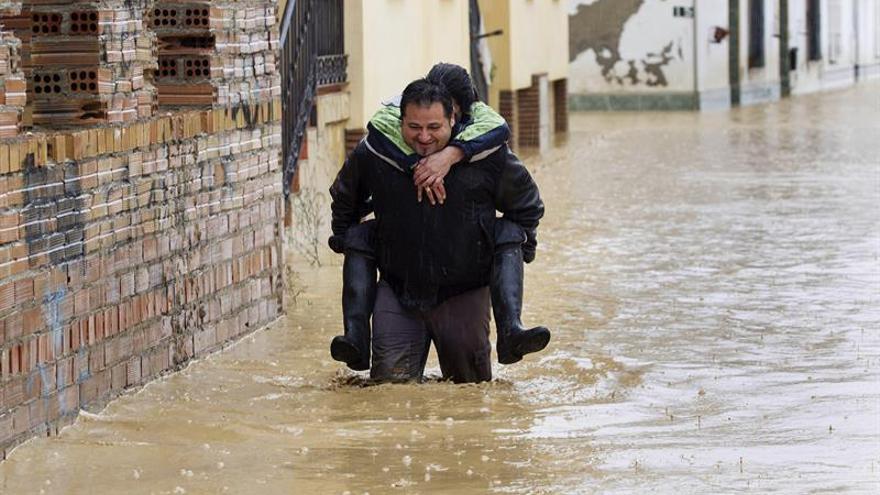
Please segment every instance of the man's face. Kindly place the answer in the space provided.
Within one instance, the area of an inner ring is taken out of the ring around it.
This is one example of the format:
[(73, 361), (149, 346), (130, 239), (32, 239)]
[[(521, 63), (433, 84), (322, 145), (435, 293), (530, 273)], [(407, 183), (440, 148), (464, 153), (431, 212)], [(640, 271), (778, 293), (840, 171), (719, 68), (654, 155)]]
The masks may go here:
[(453, 125), (453, 118), (445, 118), (443, 106), (440, 102), (435, 102), (429, 106), (424, 106), (413, 103), (408, 104), (404, 111), (402, 122), (402, 134), (405, 142), (419, 155), (426, 156), (442, 149), (447, 145), (450, 139)]

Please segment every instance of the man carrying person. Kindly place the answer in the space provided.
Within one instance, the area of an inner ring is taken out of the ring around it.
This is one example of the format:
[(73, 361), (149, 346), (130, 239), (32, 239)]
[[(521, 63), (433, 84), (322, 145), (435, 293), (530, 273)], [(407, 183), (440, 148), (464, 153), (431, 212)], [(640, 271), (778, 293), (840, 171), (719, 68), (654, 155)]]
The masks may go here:
[[(522, 288), (522, 260), (533, 258), (536, 226), (544, 209), (536, 186), (524, 166), (504, 146), (470, 166), (457, 166), (446, 176), (447, 194), (442, 208), (421, 204), (406, 167), (373, 151), (364, 140), (351, 154), (331, 187), (335, 251), (344, 245), (345, 253), (343, 306), (360, 306), (359, 315), (346, 314), (346, 336), (336, 338), (350, 342), (355, 355), (341, 356), (350, 365), (363, 366), (364, 333), (369, 344), (369, 311), (363, 312), (373, 298), (373, 364), (370, 376), (378, 381), (420, 379), (432, 339), (437, 347), (443, 376), (457, 382), (477, 382), (491, 379), (488, 336), (489, 284), (499, 331), (499, 362), (517, 362), (524, 354), (545, 348), (550, 333), (543, 327), (523, 331), (520, 319)], [(403, 141), (420, 156), (428, 156), (447, 147), (455, 125), (452, 102), (445, 87), (420, 79), (408, 85), (401, 101), (401, 127)], [(359, 224), (370, 198), (376, 217), (375, 224)], [(382, 276), (374, 291), (376, 264)], [(495, 219), (496, 208), (504, 214), (503, 219)]]

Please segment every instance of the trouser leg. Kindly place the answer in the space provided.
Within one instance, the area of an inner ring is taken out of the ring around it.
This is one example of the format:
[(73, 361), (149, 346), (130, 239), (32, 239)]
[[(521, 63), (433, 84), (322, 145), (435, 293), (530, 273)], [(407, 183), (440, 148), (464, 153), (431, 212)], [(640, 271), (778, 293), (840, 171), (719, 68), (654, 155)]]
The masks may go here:
[(395, 294), (387, 283), (379, 281), (373, 313), (373, 337), (372, 341), (373, 359), (370, 375), (375, 381), (397, 381), (418, 380), (422, 378), (430, 344), (430, 337), (424, 322), (420, 315), (406, 311), (400, 304)]
[(436, 346), (441, 369), (444, 379), (449, 379), (456, 383), (470, 383), (490, 381), (492, 377), (491, 364), (491, 346), (489, 340), (489, 288), (483, 287), (451, 298), (427, 313), (427, 325)]

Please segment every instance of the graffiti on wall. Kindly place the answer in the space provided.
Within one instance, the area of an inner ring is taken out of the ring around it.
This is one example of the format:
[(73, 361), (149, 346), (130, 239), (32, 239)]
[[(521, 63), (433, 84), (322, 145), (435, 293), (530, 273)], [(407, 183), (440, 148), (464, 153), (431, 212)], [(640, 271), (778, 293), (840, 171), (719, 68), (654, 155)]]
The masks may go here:
[(675, 58), (683, 58), (681, 45), (671, 40), (664, 44), (650, 49), (635, 57), (625, 57), (622, 53), (621, 45), (626, 23), (634, 17), (648, 0), (594, 0), (589, 3), (581, 3), (569, 17), (570, 29), (569, 47), (570, 61), (574, 61), (579, 55), (591, 50), (606, 82), (621, 85), (644, 85), (652, 87), (663, 87), (669, 85), (664, 69)]

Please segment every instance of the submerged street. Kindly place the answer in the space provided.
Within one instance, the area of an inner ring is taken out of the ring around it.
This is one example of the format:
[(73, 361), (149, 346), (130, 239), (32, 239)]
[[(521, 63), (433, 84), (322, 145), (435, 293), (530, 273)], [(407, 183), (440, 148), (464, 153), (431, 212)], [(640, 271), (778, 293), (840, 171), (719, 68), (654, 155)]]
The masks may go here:
[[(329, 358), (329, 341), (341, 331), (340, 295), (341, 258), (326, 253), (324, 266), (311, 268), (293, 252), (288, 259), (294, 271), (284, 318), (223, 352), (117, 400), (97, 414), (85, 413), (59, 437), (29, 441), (0, 466), (0, 492), (9, 494), (348, 493), (640, 493), (876, 493), (880, 486), (880, 85), (866, 83), (845, 91), (797, 97), (778, 103), (714, 113), (572, 114), (570, 138), (544, 156), (522, 155), (541, 188), (548, 212), (540, 228), (537, 260), (526, 268), (525, 324), (546, 324), (554, 333), (547, 350), (508, 367), (494, 364), (494, 383), (462, 386), (436, 382), (364, 387), (362, 377)], [(433, 353), (428, 374), (440, 375)]]

